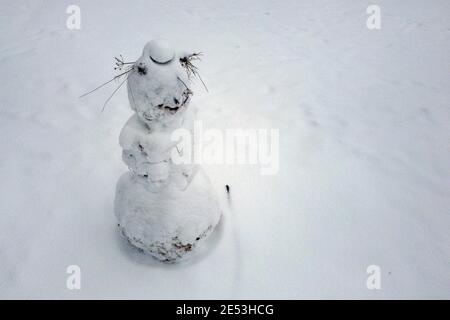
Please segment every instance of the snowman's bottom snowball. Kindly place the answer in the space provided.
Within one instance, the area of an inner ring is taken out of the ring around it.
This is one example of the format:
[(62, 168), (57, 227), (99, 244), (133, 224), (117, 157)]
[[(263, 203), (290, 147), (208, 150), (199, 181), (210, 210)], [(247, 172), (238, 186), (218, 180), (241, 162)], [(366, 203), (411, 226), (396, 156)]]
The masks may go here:
[(122, 235), (134, 246), (155, 257), (160, 260), (167, 262), (176, 262), (189, 256), (211, 233), (220, 220), (221, 212), (218, 202), (207, 176), (200, 170), (184, 192), (174, 186), (169, 186), (157, 192), (148, 190), (148, 179), (129, 173), (124, 173), (116, 185), (115, 212)]

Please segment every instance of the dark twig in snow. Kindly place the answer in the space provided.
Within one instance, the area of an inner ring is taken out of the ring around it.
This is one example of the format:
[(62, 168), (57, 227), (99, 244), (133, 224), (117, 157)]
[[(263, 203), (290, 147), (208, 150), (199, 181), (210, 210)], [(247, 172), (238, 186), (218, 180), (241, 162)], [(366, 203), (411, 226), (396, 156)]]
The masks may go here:
[(108, 84), (126, 74), (133, 70), (133, 69), (131, 66), (128, 70), (116, 76), (110, 80), (100, 85), (94, 89), (80, 96), (79, 98), (82, 98), (94, 92)]
[(114, 56), (116, 68), (115, 66), (114, 70), (122, 70), (122, 68), (126, 65), (134, 64), (136, 62), (125, 62), (123, 57), (121, 54), (119, 57), (121, 58), (115, 57)]
[(188, 86), (186, 84), (181, 78), (177, 77), (178, 80), (185, 86), (189, 93), (193, 93), (192, 92)]
[(126, 71), (125, 71), (114, 77), (110, 80), (102, 84), (90, 91), (80, 96), (79, 98), (82, 98), (96, 91), (110, 83), (114, 81), (115, 80), (119, 80), (122, 76), (126, 75), (126, 77), (112, 93), (105, 102), (103, 106), (102, 111), (103, 112), (106, 106), (111, 99), (114, 95), (122, 86), (127, 80), (129, 75), (129, 72), (133, 71), (134, 63), (136, 62), (125, 62), (123, 56), (121, 55), (118, 57), (114, 57), (116, 67), (114, 67), (114, 70), (117, 70), (122, 71), (125, 66), (127, 66)]
[(198, 71), (198, 68), (192, 62), (197, 60), (199, 61), (201, 60), (200, 56), (204, 54), (200, 52), (198, 53), (194, 53), (179, 59), (182, 66), (183, 67), (185, 68), (189, 78), (193, 75), (194, 76), (198, 77), (198, 78), (202, 83), (206, 91), (209, 92), (207, 87), (201, 77)]
[(112, 98), (117, 91), (118, 91), (127, 80), (128, 78), (128, 74), (125, 78), (119, 85), (112, 93), (105, 102), (104, 104), (101, 112), (103, 112), (105, 108), (108, 103)]

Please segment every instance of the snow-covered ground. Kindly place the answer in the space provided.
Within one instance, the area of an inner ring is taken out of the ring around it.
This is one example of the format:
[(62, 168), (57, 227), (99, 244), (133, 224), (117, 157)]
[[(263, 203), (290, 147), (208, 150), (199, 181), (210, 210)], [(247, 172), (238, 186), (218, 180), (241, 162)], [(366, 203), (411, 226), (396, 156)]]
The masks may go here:
[[(2, 73), (0, 96), (0, 298), (357, 298), (450, 298), (450, 2), (446, 0), (308, 1), (229, 1), (0, 1), (0, 69)], [(221, 199), (226, 218), (206, 248), (187, 264), (163, 265), (127, 246), (118, 235), (113, 208), (116, 181), (125, 170), (117, 136), (131, 114), (125, 88), (121, 89), (102, 114), (101, 107), (114, 86), (82, 99), (78, 96), (113, 76), (112, 57), (119, 54), (136, 60), (147, 41), (158, 36), (168, 38), (179, 47), (203, 51), (206, 55), (199, 66), (210, 93), (197, 84), (192, 103), (199, 107), (198, 119), (211, 128), (276, 128), (280, 130), (280, 169), (278, 175), (262, 176), (256, 166), (205, 165)], [(366, 29), (366, 7), (373, 2), (381, 7), (381, 30)], [(66, 29), (66, 8), (72, 4), (81, 6), (81, 31)], [(66, 289), (67, 265), (81, 266), (81, 290)], [(367, 290), (367, 266), (378, 265), (381, 269), (381, 290)], [(231, 185), (231, 202), (226, 201), (224, 184)]]

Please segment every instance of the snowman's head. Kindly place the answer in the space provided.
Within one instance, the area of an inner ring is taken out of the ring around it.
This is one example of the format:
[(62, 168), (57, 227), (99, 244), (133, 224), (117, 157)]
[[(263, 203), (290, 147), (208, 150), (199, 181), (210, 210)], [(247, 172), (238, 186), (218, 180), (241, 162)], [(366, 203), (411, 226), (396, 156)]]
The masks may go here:
[(154, 63), (159, 64), (167, 64), (171, 62), (175, 57), (175, 52), (173, 48), (170, 43), (166, 40), (162, 39), (153, 40), (148, 42), (144, 48), (144, 53), (147, 53), (150, 58)]
[(145, 45), (143, 52), (140, 58), (134, 63), (133, 70), (128, 77), (128, 92), (131, 108), (136, 111), (139, 118), (149, 126), (158, 125), (166, 125), (181, 117), (189, 103), (192, 93), (188, 86), (189, 81), (187, 75), (180, 62), (180, 58), (176, 53), (172, 46), (165, 40), (153, 40)]

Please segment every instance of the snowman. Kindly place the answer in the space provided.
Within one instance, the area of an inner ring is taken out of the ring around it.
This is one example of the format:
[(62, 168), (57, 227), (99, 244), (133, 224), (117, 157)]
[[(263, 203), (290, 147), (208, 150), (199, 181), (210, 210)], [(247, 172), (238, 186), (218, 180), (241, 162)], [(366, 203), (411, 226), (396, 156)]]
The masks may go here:
[(132, 245), (164, 262), (176, 262), (184, 259), (190, 255), (207, 239), (219, 222), (221, 215), (221, 211), (210, 181), (200, 166), (192, 164), (175, 164), (171, 156), (175, 147), (179, 153), (177, 143), (171, 140), (172, 131), (181, 128), (193, 131), (194, 112), (189, 106), (192, 94), (189, 85), (189, 75), (187, 71), (191, 54), (177, 54), (166, 40), (153, 40), (146, 45), (141, 56), (133, 65), (127, 80), (129, 102), (134, 113), (125, 125), (120, 134), (120, 145), (123, 149), (122, 158), (130, 171), (122, 175), (117, 184), (115, 202), (114, 206), (120, 232)]

